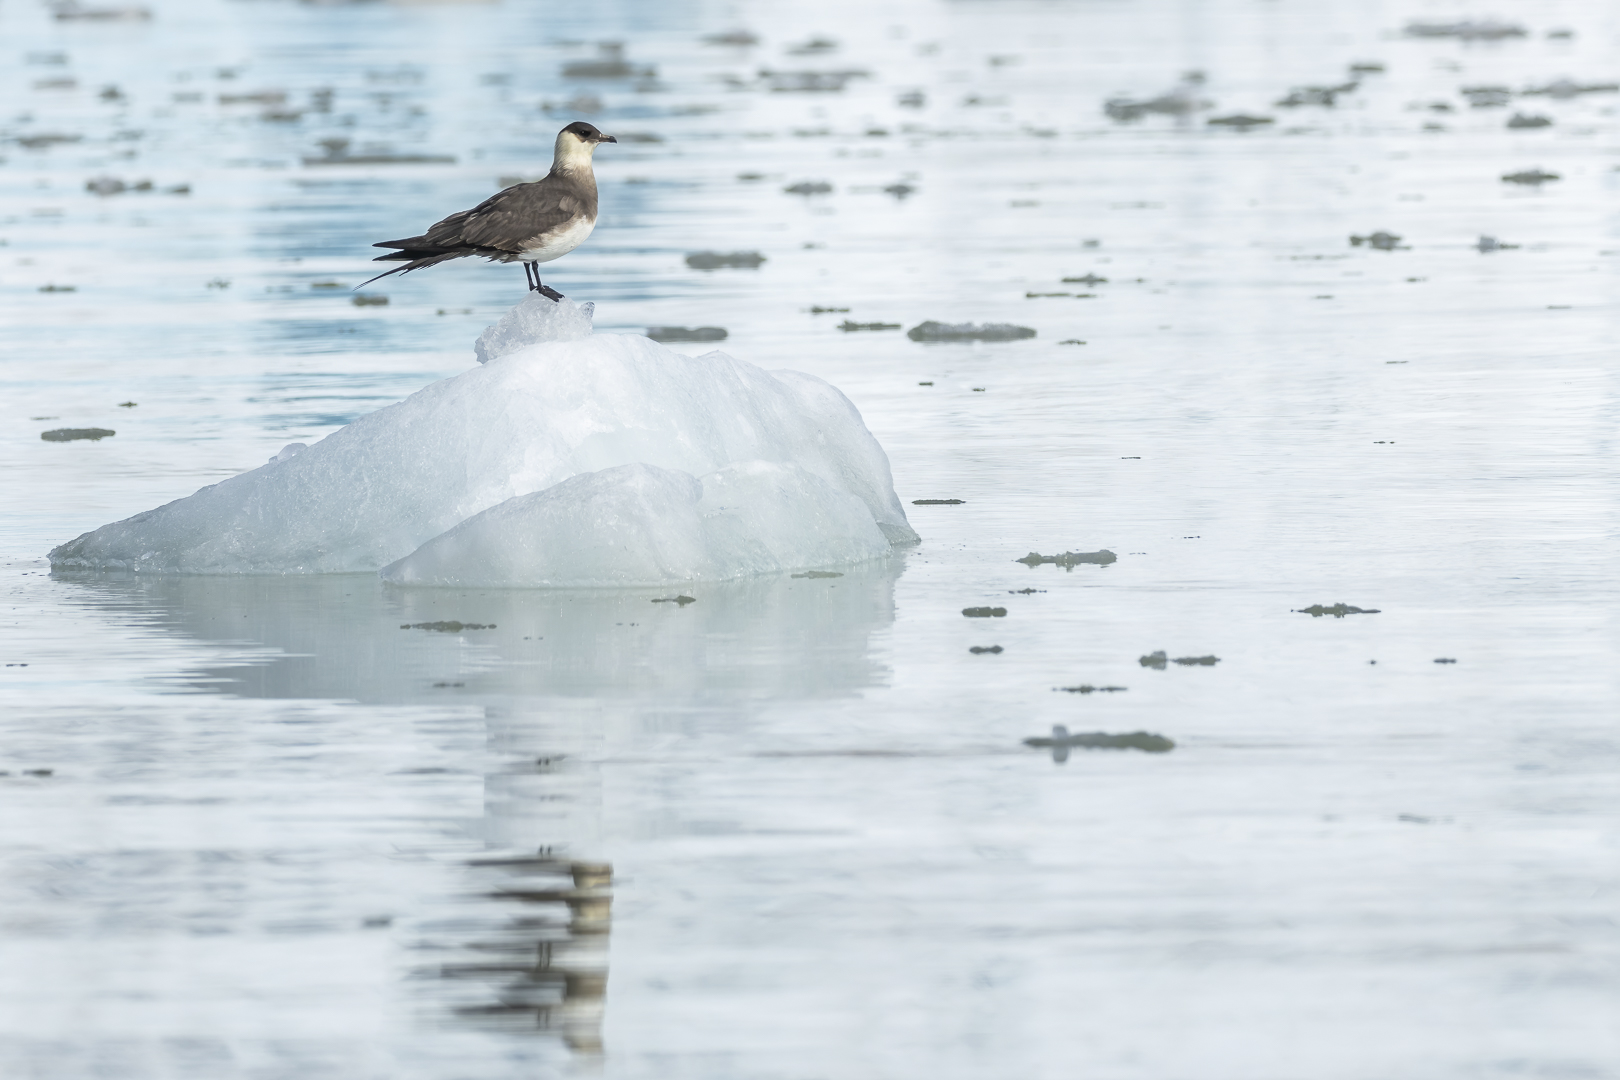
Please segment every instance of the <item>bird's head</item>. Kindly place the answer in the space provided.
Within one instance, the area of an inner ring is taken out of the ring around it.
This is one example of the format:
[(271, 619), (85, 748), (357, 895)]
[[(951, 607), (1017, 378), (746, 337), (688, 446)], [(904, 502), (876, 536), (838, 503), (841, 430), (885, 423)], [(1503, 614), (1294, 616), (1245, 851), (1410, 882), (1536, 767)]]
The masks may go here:
[(604, 134), (591, 124), (580, 121), (569, 124), (558, 133), (555, 148), (556, 166), (588, 165), (595, 148), (602, 143), (617, 143), (613, 136)]

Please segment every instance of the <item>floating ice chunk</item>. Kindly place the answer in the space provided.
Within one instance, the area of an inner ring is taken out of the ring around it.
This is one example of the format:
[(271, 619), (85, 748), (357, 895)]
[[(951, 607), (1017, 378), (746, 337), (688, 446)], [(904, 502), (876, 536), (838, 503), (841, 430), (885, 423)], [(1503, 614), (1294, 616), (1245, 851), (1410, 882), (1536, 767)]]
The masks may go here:
[[(756, 540), (773, 560), (804, 566), (853, 558), (846, 547), (813, 557), (797, 554), (819, 543), (813, 531), (788, 543), (773, 528), (818, 514), (841, 522), (852, 498), (860, 503), (877, 531), (892, 544), (917, 540), (894, 493), (888, 459), (848, 398), (820, 379), (792, 371), (769, 372), (716, 351), (692, 358), (638, 335), (593, 335), (526, 345), (360, 419), (297, 453), (202, 489), (193, 495), (83, 535), (50, 553), (57, 569), (111, 569), (153, 573), (311, 573), (373, 571), (405, 558), (439, 535), (491, 507), (557, 486), (572, 477), (639, 463), (702, 478), (705, 492), (739, 484), (764, 500), (801, 499), (793, 517), (761, 509), (759, 520), (723, 543), (718, 520), (704, 533), (711, 568)], [(744, 462), (794, 468), (770, 482), (740, 479)], [(766, 557), (755, 552), (745, 565), (767, 566)]]
[(483, 363), (533, 344), (554, 341), (573, 341), (588, 337), (593, 333), (594, 302), (576, 305), (570, 300), (553, 301), (536, 292), (531, 292), (526, 299), (511, 309), (495, 324), (486, 329), (474, 345), (478, 362)]
[(887, 555), (891, 547), (863, 501), (796, 465), (751, 460), (697, 478), (685, 472), (636, 463), (578, 475), (545, 490), (513, 498), (472, 517), (382, 570), (383, 579), (400, 584), (475, 587), (567, 587), (666, 585), (730, 579), (759, 573), (860, 562)]
[(303, 443), (292, 443), (287, 445), (275, 455), (268, 459), (269, 463), (275, 463), (289, 459), (307, 448), (307, 444)]

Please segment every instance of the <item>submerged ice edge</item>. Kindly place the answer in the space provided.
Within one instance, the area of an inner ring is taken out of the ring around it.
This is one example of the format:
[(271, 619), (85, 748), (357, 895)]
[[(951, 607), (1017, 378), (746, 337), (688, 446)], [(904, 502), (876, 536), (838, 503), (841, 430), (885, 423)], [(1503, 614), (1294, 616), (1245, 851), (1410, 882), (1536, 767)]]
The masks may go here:
[(481, 366), (424, 388), (303, 448), (163, 506), (85, 534), (49, 553), (54, 570), (121, 570), (141, 573), (295, 574), (379, 571), (396, 583), (538, 586), (685, 582), (865, 561), (918, 538), (894, 492), (888, 458), (846, 396), (820, 379), (794, 371), (770, 372), (718, 352), (691, 358), (643, 337), (591, 333), (591, 307), (531, 296), (478, 339)]
[(386, 582), (415, 585), (560, 587), (679, 584), (732, 579), (756, 574), (862, 562), (889, 554), (890, 544), (861, 500), (795, 465), (750, 460), (700, 477), (639, 463), (578, 475), (542, 491), (510, 499), (465, 521), (380, 572)]

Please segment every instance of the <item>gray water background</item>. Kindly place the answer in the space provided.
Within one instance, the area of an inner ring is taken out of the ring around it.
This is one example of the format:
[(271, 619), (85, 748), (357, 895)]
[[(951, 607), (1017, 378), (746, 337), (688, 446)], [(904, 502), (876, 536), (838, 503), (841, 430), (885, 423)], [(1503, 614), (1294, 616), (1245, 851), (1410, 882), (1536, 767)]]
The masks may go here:
[[(0, 574), (0, 1073), (7, 1077), (850, 1077), (1604, 1077), (1620, 1075), (1616, 417), (1617, 95), (1522, 96), (1527, 87), (1620, 79), (1620, 16), (1602, 4), (1305, 4), (1294, 0), (649, 4), (314, 4), (156, 0), (149, 22), (60, 20), (38, 3), (0, 5)], [(50, 576), (45, 551), (83, 531), (190, 493), (472, 365), (471, 340), (522, 295), (518, 269), (465, 262), (368, 286), (387, 306), (352, 305), (373, 241), (406, 235), (547, 166), (554, 131), (578, 117), (622, 138), (597, 154), (603, 213), (593, 239), (546, 275), (615, 333), (661, 325), (726, 326), (728, 353), (838, 384), (886, 448), (922, 545), (837, 579), (770, 579), (694, 589), (696, 604), (649, 604), (659, 593), (392, 591), (371, 578), (130, 580)], [(1026, 342), (927, 346), (892, 331), (839, 331), (855, 322), (1008, 321), (1039, 331)], [(1063, 763), (1021, 742), (1054, 726), (1173, 738), (1172, 753), (1074, 750)], [(1159, 95), (1197, 69), (1208, 111), (1113, 122), (1104, 100)], [(1494, 42), (1402, 37), (1409, 20), (1468, 16), (1517, 20), (1529, 34)], [(336, 137), (353, 152), (452, 155), (454, 164), (304, 165)], [(867, 71), (834, 93), (775, 92), (761, 71)], [(564, 79), (607, 40), (653, 78)], [(1332, 106), (1276, 107), (1292, 87), (1340, 85), (1364, 61), (1384, 63)], [(758, 269), (692, 270), (684, 256), (701, 250), (760, 252)], [(1024, 567), (1019, 556), (1107, 548), (1115, 564)], [(745, 27), (761, 37), (752, 49), (700, 44), (701, 35)], [(1461, 87), (1509, 87), (1506, 107), (1471, 108)], [(40, 431), (94, 425), (116, 437), (52, 444)], [(1340, 600), (1379, 613), (1315, 618), (1296, 609)], [(1206, 124), (1237, 112), (1276, 118), (1247, 133)], [(400, 630), (435, 619), (495, 624), (485, 631)], [(1348, 243), (1380, 229), (1403, 237), (1389, 252)], [(1142, 666), (1156, 649), (1218, 664)], [(1540, 186), (1500, 180), (1532, 167), (1561, 174)], [(1551, 127), (1507, 129), (1514, 112), (1549, 116)], [(98, 176), (155, 189), (94, 194)], [(269, 89), (284, 102), (222, 102)], [(818, 34), (838, 48), (792, 54)]]

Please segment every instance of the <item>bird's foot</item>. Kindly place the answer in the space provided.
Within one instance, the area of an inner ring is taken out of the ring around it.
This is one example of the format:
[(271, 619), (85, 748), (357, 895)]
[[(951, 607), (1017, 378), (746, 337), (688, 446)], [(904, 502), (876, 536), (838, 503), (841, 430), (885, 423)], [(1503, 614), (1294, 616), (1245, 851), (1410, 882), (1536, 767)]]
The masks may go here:
[(564, 295), (549, 286), (541, 285), (537, 290), (542, 295), (556, 302), (564, 298)]

